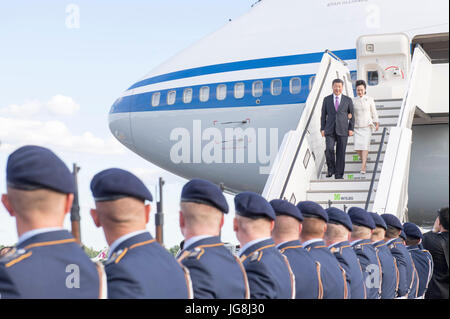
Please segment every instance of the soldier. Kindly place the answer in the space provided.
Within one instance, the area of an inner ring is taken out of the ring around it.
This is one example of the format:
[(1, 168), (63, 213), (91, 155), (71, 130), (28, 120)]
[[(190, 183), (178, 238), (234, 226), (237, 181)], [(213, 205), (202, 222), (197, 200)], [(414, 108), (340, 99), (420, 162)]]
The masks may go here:
[(184, 239), (183, 249), (179, 253), (178, 260), (189, 269), (193, 284), (194, 298), (201, 299), (219, 298), (224, 299), (241, 299), (250, 297), (246, 272), (238, 257), (233, 255), (224, 245), (220, 238), (220, 231), (224, 223), (224, 214), (228, 213), (228, 204), (220, 188), (209, 181), (198, 179), (193, 179), (184, 185), (181, 196), (179, 219), (180, 226)]
[(270, 236), (273, 228), (276, 216), (274, 211), (270, 204), (261, 196), (252, 192), (244, 192), (237, 195), (234, 200), (236, 214), (233, 227), (241, 246), (239, 254), (247, 273), (250, 289), (251, 299), (294, 299), (296, 295), (295, 290), (295, 278), (292, 272), (288, 259), (279, 252)]
[(406, 240), (407, 248), (410, 253), (413, 260), (418, 277), (419, 282), (417, 286), (417, 290), (415, 294), (417, 299), (423, 299), (432, 275), (433, 271), (433, 260), (430, 252), (421, 248), (421, 244), (423, 237), (422, 233), (418, 227), (413, 223), (408, 222), (403, 224), (403, 229), (406, 236)]
[(91, 209), (91, 215), (96, 226), (103, 228), (106, 240), (110, 247), (105, 267), (108, 284), (108, 298), (114, 299), (131, 298), (144, 298), (149, 299), (160, 298), (183, 299), (192, 297), (190, 290), (190, 279), (170, 253), (159, 244), (146, 229), (150, 214), (150, 205), (145, 204), (145, 200), (152, 201), (152, 196), (144, 184), (134, 175), (127, 171), (115, 168), (102, 171), (94, 176), (90, 186), (95, 201), (96, 209)]
[(42, 147), (34, 146), (24, 146), (12, 153), (8, 159), (6, 172), (7, 186), (7, 194), (2, 195), (2, 201), (9, 214), (16, 219), (17, 229), (19, 240), (15, 249), (0, 259), (0, 298), (94, 298), (105, 297), (105, 290), (102, 284), (104, 275), (102, 267), (96, 267), (70, 233), (62, 228), (65, 216), (71, 209), (75, 187), (73, 176), (65, 164), (50, 150)]
[(303, 247), (300, 242), (299, 237), (302, 226), (303, 216), (297, 207), (285, 200), (276, 199), (269, 202), (276, 213), (275, 225), (272, 233), (272, 237), (280, 252), (287, 257), (295, 276), (296, 286), (296, 299), (316, 299), (321, 297), (323, 288), (320, 281), (320, 264), (312, 259), (307, 251)]
[(377, 256), (375, 249), (371, 243), (371, 236), (373, 231), (376, 227), (372, 217), (368, 212), (361, 208), (357, 207), (351, 207), (348, 212), (348, 215), (352, 222), (352, 230), (350, 238), (351, 244), (360, 262), (363, 272), (367, 295), (367, 299), (378, 299), (381, 297), (382, 275), (381, 263)]
[(399, 281), (397, 297), (398, 299), (406, 299), (410, 292), (415, 291), (414, 283), (416, 282), (413, 261), (406, 247), (402, 242), (402, 239), (399, 237), (403, 228), (402, 224), (397, 217), (391, 214), (382, 214), (381, 216), (387, 225), (387, 229), (385, 235), (385, 241), (393, 256), (396, 260), (399, 276)]
[(390, 250), (384, 241), (387, 226), (382, 217), (376, 213), (370, 213), (375, 223), (376, 227), (371, 236), (372, 245), (375, 249), (381, 264), (382, 272), (381, 299), (393, 299), (397, 296), (398, 282), (398, 270), (396, 260), (392, 255)]
[(351, 297), (349, 285), (350, 280), (344, 269), (325, 244), (323, 239), (327, 228), (328, 215), (324, 209), (317, 203), (309, 201), (303, 201), (296, 204), (304, 218), (300, 237), (303, 246), (310, 254), (312, 258), (320, 263), (320, 271), (323, 288), (323, 299), (346, 299)]
[(351, 299), (366, 299), (366, 288), (364, 282), (362, 270), (360, 263), (355, 253), (348, 240), (350, 236), (349, 232), (352, 232), (352, 223), (348, 215), (340, 209), (333, 207), (329, 207), (326, 211), (328, 215), (328, 224), (324, 239), (326, 244), (345, 270), (350, 280)]

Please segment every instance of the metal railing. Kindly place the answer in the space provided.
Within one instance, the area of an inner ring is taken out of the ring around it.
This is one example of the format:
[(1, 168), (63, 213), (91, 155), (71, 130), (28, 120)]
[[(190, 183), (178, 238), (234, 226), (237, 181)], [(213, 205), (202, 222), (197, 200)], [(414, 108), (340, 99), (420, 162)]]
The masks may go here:
[(367, 198), (365, 205), (365, 210), (367, 211), (370, 201), (376, 176), (377, 172), (378, 165), (381, 155), (381, 153), (384, 143), (385, 136), (388, 128), (384, 127), (381, 139), (381, 142), (378, 151), (377, 156), (372, 175), (371, 181)]

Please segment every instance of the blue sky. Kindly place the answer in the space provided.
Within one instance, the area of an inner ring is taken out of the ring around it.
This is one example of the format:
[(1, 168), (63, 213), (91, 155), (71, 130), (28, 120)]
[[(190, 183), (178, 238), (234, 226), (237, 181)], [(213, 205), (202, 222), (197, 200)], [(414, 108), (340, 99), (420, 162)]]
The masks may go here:
[[(89, 215), (89, 208), (93, 206), (89, 186), (91, 177), (104, 168), (119, 167), (131, 170), (142, 178), (154, 195), (158, 177), (162, 176), (166, 181), (164, 202), (165, 214), (164, 239), (168, 247), (178, 244), (182, 238), (178, 226), (178, 202), (181, 189), (186, 180), (169, 173), (142, 159), (116, 142), (108, 130), (107, 114), (114, 100), (127, 88), (155, 67), (188, 46), (246, 12), (255, 0), (150, 0), (29, 1), (20, 0), (0, 2), (0, 192), (5, 193), (5, 168), (8, 155), (18, 147), (28, 144), (36, 144), (48, 147), (55, 151), (70, 168), (75, 161), (81, 168), (79, 178), (82, 240), (88, 246), (100, 249), (106, 246), (102, 231), (94, 226)], [(0, 244), (14, 244), (17, 240), (14, 220), (0, 206)], [(66, 21), (71, 14), (65, 11), (71, 3), (79, 9), (79, 28), (68, 28)], [(222, 237), (224, 241), (237, 242), (231, 229), (233, 214), (226, 217)], [(154, 235), (154, 218), (147, 227)], [(231, 196), (227, 196), (230, 207), (234, 207)], [(65, 227), (70, 228), (70, 219), (66, 217)], [(155, 201), (151, 208), (156, 210)]]

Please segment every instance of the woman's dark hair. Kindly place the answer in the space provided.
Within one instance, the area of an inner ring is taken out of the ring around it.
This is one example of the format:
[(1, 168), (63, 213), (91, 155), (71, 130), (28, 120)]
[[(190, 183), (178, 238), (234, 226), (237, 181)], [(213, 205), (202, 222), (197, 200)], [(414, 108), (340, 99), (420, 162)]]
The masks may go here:
[(357, 80), (355, 84), (355, 88), (361, 85), (363, 85), (366, 90), (366, 82), (363, 80)]

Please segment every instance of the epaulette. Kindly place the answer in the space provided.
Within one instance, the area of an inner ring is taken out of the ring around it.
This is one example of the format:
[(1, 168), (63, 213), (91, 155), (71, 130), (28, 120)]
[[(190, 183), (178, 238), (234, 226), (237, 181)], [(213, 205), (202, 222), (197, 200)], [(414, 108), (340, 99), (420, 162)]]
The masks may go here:
[(341, 252), (341, 248), (339, 247), (331, 247), (330, 249), (331, 253), (336, 254), (334, 253), (339, 254)]
[(4, 264), (7, 267), (11, 266), (24, 259), (30, 256), (32, 253), (30, 250), (28, 253), (28, 251), (24, 249), (20, 249), (12, 248), (10, 251), (1, 257), (0, 258), (0, 263)]
[(204, 251), (204, 250), (198, 247), (196, 247), (192, 250), (189, 250), (189, 255), (186, 256), (186, 258), (200, 258), (201, 256), (202, 251)]
[(259, 261), (261, 259), (263, 252), (261, 251), (257, 251), (255, 252), (249, 256), (250, 258), (250, 262)]
[(124, 249), (118, 250), (118, 251), (113, 253), (106, 261), (103, 261), (103, 263), (105, 266), (113, 263), (118, 263), (127, 251), (128, 249), (126, 248)]

